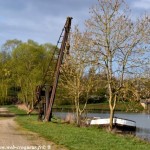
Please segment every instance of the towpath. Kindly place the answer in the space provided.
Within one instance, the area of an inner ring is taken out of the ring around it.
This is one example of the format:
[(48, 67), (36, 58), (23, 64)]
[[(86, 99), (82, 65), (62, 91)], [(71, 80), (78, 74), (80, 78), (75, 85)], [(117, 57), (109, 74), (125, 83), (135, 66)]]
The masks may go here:
[(28, 150), (32, 149), (39, 150), (67, 150), (66, 148), (59, 146), (54, 143), (44, 139), (37, 134), (32, 132), (30, 132), (22, 128), (15, 122), (13, 114), (9, 113), (7, 109), (5, 108), (0, 108), (0, 150), (5, 150), (9, 149), (16, 150)]

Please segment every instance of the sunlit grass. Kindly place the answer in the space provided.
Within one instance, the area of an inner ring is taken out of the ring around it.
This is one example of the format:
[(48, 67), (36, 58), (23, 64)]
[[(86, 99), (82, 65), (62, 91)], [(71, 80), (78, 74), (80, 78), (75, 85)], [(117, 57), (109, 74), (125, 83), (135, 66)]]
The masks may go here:
[[(117, 111), (141, 111), (143, 110), (142, 106), (138, 103), (137, 102), (133, 103), (125, 102), (126, 103), (120, 102), (118, 102), (115, 109)], [(109, 104), (107, 103), (99, 103), (95, 104), (87, 104), (87, 108), (86, 106), (87, 111), (94, 110), (95, 110), (109, 111)], [(58, 108), (69, 109), (74, 109), (74, 106), (72, 105), (64, 105), (56, 106), (55, 104), (54, 108)], [(81, 104), (80, 106), (81, 108), (85, 106)]]
[(14, 107), (9, 107), (9, 109), (13, 112), (17, 114), (16, 121), (23, 127), (31, 131), (39, 133), (39, 134), (47, 139), (56, 143), (57, 144), (63, 145), (72, 150), (149, 150), (150, 148), (150, 143), (142, 141), (134, 137), (128, 136), (118, 135), (110, 133), (102, 129), (93, 127), (83, 127), (79, 128), (74, 125), (65, 124), (58, 122), (59, 123), (47, 122), (38, 122), (37, 120), (37, 116), (35, 115), (27, 116), (23, 111), (19, 110)]

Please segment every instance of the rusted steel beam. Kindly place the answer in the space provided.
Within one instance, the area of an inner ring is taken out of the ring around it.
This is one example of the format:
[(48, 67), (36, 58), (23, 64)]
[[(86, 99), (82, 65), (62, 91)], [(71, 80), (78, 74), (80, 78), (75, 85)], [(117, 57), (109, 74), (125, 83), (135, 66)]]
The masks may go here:
[(56, 90), (58, 83), (59, 76), (60, 72), (60, 68), (63, 60), (64, 53), (68, 38), (71, 26), (71, 23), (72, 17), (67, 17), (67, 18), (64, 29), (65, 29), (63, 39), (61, 45), (59, 54), (56, 67), (55, 71), (54, 80), (51, 93), (50, 98), (48, 109), (46, 113), (45, 120), (46, 122), (51, 121), (52, 109), (53, 104), (54, 102), (56, 91)]

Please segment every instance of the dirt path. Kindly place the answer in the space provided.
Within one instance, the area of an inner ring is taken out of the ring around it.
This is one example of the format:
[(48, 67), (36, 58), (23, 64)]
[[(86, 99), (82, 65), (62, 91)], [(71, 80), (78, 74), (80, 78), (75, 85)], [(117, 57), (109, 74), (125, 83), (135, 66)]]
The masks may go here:
[(1, 117), (0, 118), (0, 150), (4, 150), (11, 149), (16, 150), (14, 149), (23, 150), (29, 149), (28, 150), (32, 149), (41, 150), (67, 150), (66, 148), (59, 146), (52, 142), (48, 141), (41, 137), (37, 134), (32, 132), (26, 131), (28, 130), (23, 129), (14, 121), (14, 117), (8, 117), (7, 116), (8, 113), (8, 116), (13, 116), (13, 114), (10, 114), (7, 110), (6, 108), (0, 108), (0, 116), (3, 116)]

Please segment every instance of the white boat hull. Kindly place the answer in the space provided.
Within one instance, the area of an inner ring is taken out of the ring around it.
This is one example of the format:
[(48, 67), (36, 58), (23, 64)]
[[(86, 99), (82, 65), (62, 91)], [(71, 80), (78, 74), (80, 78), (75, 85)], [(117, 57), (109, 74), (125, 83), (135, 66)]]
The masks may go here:
[[(125, 130), (134, 131), (136, 130), (136, 122), (131, 120), (120, 118), (114, 117), (113, 120), (113, 126), (121, 130)], [(87, 124), (90, 125), (95, 125), (108, 126), (110, 122), (110, 119), (108, 118), (102, 118), (104, 119), (100, 118), (94, 118), (92, 119), (87, 121)]]

